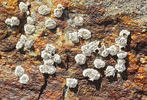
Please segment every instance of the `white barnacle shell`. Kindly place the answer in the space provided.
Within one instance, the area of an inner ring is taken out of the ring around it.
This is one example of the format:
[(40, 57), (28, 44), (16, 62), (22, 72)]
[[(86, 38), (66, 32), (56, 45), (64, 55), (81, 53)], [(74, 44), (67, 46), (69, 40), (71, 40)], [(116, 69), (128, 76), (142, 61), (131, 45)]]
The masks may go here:
[(39, 67), (39, 71), (42, 73), (46, 73), (45, 66), (44, 65), (40, 65)]
[(82, 39), (86, 39), (86, 40), (90, 38), (91, 38), (91, 32), (87, 29), (82, 28), (78, 30), (78, 36), (82, 38)]
[(77, 86), (78, 82), (78, 80), (74, 78), (66, 78), (66, 86), (70, 88), (75, 88)]
[(21, 43), (25, 43), (27, 39), (28, 38), (24, 35), (21, 35), (19, 40)]
[(20, 77), (19, 82), (23, 84), (27, 84), (29, 80), (29, 76), (26, 74), (24, 74)]
[(120, 30), (119, 36), (121, 37), (128, 38), (128, 37), (130, 34), (131, 33), (127, 30), (122, 30), (121, 32)]
[(123, 37), (118, 37), (118, 39), (117, 37), (115, 41), (117, 45), (121, 48), (126, 47), (127, 43), (127, 39)]
[(16, 49), (18, 50), (22, 48), (23, 48), (24, 44), (22, 42), (18, 41), (16, 45)]
[(121, 64), (120, 66), (120, 64), (116, 64), (115, 67), (116, 70), (120, 73), (124, 72), (126, 69), (126, 68), (125, 64)]
[(109, 51), (110, 55), (115, 56), (113, 55), (117, 55), (118, 51), (119, 51), (118, 48), (114, 45), (113, 45), (109, 47)]
[(99, 59), (95, 59), (93, 63), (95, 68), (99, 68), (98, 69), (106, 67), (105, 66), (105, 62), (103, 60)]
[(54, 11), (54, 16), (58, 18), (60, 18), (61, 17), (63, 13), (63, 9), (57, 8), (55, 8)]
[(69, 33), (68, 36), (70, 40), (74, 43), (78, 43), (79, 41), (78, 33), (76, 32), (71, 32), (73, 33)]
[(108, 77), (113, 76), (114, 78), (116, 70), (115, 69), (113, 66), (107, 66), (106, 70), (105, 71), (105, 76)]
[(53, 74), (57, 71), (56, 70), (55, 66), (51, 65), (45, 65), (45, 70), (46, 72), (45, 73), (52, 75)]
[(83, 75), (84, 77), (88, 77), (90, 81), (98, 80), (100, 78), (100, 74), (97, 70), (90, 68), (88, 68), (83, 71)]
[(38, 9), (38, 13), (42, 15), (47, 15), (51, 12), (51, 8), (49, 8), (45, 5), (41, 5)]
[(44, 60), (44, 65), (47, 65), (52, 66), (54, 64), (54, 60), (50, 59), (44, 59), (43, 62)]
[(50, 54), (55, 54), (56, 50), (56, 47), (51, 44), (47, 44), (45, 50)]
[(90, 52), (96, 52), (94, 51), (98, 50), (98, 46), (100, 42), (98, 41), (93, 41), (89, 43), (86, 45), (90, 48), (88, 49), (92, 51)]
[(19, 39), (19, 40), (16, 45), (16, 49), (18, 50), (22, 48), (23, 48), (24, 45), (27, 39), (28, 38), (24, 35), (21, 35)]
[(118, 51), (117, 57), (120, 59), (125, 59), (123, 58), (127, 57), (127, 55), (128, 53), (124, 51), (120, 51), (119, 53)]
[(73, 20), (75, 25), (78, 26), (83, 26), (84, 21), (83, 17), (79, 16), (76, 16)]
[(20, 22), (20, 20), (16, 17), (11, 17), (11, 24), (9, 25), (14, 26), (19, 26)]
[(82, 53), (86, 56), (91, 56), (92, 51), (90, 50), (88, 45), (83, 45), (81, 48)]
[(117, 59), (117, 64), (122, 65), (126, 63), (127, 62), (123, 59)]
[(86, 56), (83, 54), (78, 54), (75, 56), (75, 60), (77, 64), (81, 65), (85, 64), (86, 60)]
[(20, 2), (19, 4), (19, 8), (21, 12), (27, 12), (28, 10), (28, 5), (23, 2)]
[(11, 18), (7, 18), (5, 21), (5, 22), (7, 25), (11, 25)]
[(50, 59), (52, 58), (52, 54), (49, 53), (45, 50), (44, 49), (41, 53), (41, 57), (45, 60)]
[(64, 10), (65, 8), (62, 4), (58, 4), (57, 7), (59, 9), (60, 9)]
[(59, 54), (55, 54), (53, 59), (55, 63), (60, 64), (61, 62), (61, 56)]
[(31, 38), (28, 38), (25, 43), (25, 45), (24, 45), (26, 49), (29, 49), (33, 46), (34, 42)]
[(34, 25), (27, 24), (24, 26), (24, 30), (26, 34), (30, 35), (35, 32), (36, 29)]
[(21, 77), (24, 73), (24, 68), (19, 65), (18, 67), (17, 65), (14, 72), (17, 77)]
[(27, 19), (27, 24), (34, 25), (35, 23), (35, 21), (32, 17), (28, 16)]
[(99, 54), (103, 57), (107, 57), (109, 54), (109, 50), (110, 49), (106, 48)]
[(50, 18), (49, 19), (45, 21), (45, 25), (47, 29), (52, 29), (56, 28), (56, 24), (57, 25), (55, 20)]

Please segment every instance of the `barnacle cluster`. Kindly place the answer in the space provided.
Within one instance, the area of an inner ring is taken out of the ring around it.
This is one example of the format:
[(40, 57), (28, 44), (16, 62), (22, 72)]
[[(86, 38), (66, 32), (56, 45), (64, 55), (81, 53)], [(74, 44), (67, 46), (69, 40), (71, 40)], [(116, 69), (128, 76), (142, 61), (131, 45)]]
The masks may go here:
[(55, 47), (51, 44), (47, 44), (45, 50), (44, 49), (41, 53), (41, 56), (43, 59), (44, 64), (39, 66), (39, 69), (41, 73), (52, 74), (54, 74), (56, 71), (56, 67), (55, 69), (54, 63), (60, 64), (61, 62), (61, 56), (58, 54), (56, 54), (56, 47)]
[(19, 39), (19, 40), (16, 45), (16, 49), (18, 49), (18, 50), (23, 48), (24, 46), (24, 49), (29, 49), (33, 46), (34, 42), (31, 38), (26, 37), (25, 35), (21, 35)]
[(10, 17), (12, 18), (7, 18), (5, 21), (6, 24), (11, 26), (11, 27), (15, 26), (19, 26), (20, 22), (20, 20), (16, 17)]
[(19, 82), (23, 84), (27, 84), (29, 80), (29, 76), (26, 74), (23, 73), (25, 72), (24, 68), (19, 65), (20, 66), (16, 66), (15, 71), (16, 72), (14, 72), (17, 77), (19, 77)]
[(66, 9), (62, 6), (64, 5), (59, 4), (58, 3), (57, 8), (54, 9), (54, 16), (58, 18), (60, 18), (62, 16), (63, 12), (64, 9)]

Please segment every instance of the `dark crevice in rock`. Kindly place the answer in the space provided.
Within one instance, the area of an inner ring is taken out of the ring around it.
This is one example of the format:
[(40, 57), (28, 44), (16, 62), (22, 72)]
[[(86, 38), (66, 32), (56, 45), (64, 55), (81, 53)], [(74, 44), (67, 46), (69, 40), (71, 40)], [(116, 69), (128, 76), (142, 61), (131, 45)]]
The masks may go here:
[(47, 80), (49, 76), (48, 74), (43, 74), (44, 78), (44, 85), (41, 86), (43, 87), (41, 87), (39, 95), (37, 100), (39, 100), (41, 96), (43, 93), (43, 92), (46, 88), (47, 84)]

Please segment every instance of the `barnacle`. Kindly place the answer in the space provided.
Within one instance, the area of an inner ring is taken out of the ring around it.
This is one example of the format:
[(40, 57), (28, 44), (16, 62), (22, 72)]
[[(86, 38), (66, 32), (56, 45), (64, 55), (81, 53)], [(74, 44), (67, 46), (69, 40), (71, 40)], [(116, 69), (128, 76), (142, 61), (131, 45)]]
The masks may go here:
[(122, 51), (118, 52), (117, 57), (120, 59), (124, 59), (127, 55), (128, 53), (124, 51), (120, 50)]
[(44, 65), (49, 65), (50, 66), (54, 64), (54, 60), (50, 59), (43, 59), (44, 63)]
[(78, 33), (76, 32), (72, 32), (71, 34), (70, 32), (68, 36), (71, 41), (75, 43), (78, 43), (79, 41)]
[(59, 8), (55, 8), (54, 11), (54, 16), (58, 18), (60, 18), (62, 16), (63, 12), (63, 10)]
[(74, 78), (66, 78), (66, 86), (70, 88), (75, 88), (77, 86), (78, 82), (78, 80)]
[(53, 54), (55, 54), (56, 50), (56, 46), (55, 48), (52, 44), (47, 44), (45, 49), (48, 53)]
[(120, 64), (116, 64), (115, 67), (116, 70), (121, 73), (125, 71), (126, 69), (125, 64), (121, 64), (120, 66)]
[(126, 63), (127, 62), (123, 59), (117, 59), (117, 64), (122, 65)]
[(24, 45), (26, 49), (29, 49), (33, 46), (34, 42), (31, 38), (28, 38), (25, 43)]
[(27, 24), (34, 25), (35, 23), (35, 21), (32, 17), (28, 16), (27, 19)]
[(6, 24), (12, 26), (10, 27), (17, 26), (20, 24), (20, 20), (16, 17), (12, 16), (14, 17), (9, 18), (8, 17), (5, 21)]
[(83, 74), (84, 77), (88, 77), (90, 81), (98, 80), (100, 78), (100, 74), (97, 70), (90, 68), (86, 68), (88, 69), (84, 69)]
[(56, 70), (55, 66), (51, 65), (40, 65), (39, 68), (40, 72), (43, 73), (50, 74), (51, 75), (55, 73), (56, 71)]
[(83, 45), (81, 48), (82, 53), (86, 56), (91, 56), (92, 51), (90, 50), (88, 45)]
[(121, 37), (128, 38), (128, 37), (130, 34), (131, 33), (127, 30), (122, 30), (121, 32), (120, 30), (119, 36)]
[(91, 38), (91, 32), (87, 29), (82, 28), (78, 30), (78, 36), (82, 38), (82, 39), (86, 39), (86, 40), (90, 38)]
[(116, 70), (115, 69), (113, 66), (107, 66), (106, 70), (105, 71), (105, 76), (108, 77), (113, 76), (114, 78)]
[(126, 47), (127, 43), (127, 39), (123, 37), (118, 37), (115, 41), (117, 45), (121, 48)]
[(83, 17), (79, 16), (76, 16), (73, 20), (75, 25), (78, 26), (83, 26), (84, 21)]
[(29, 76), (26, 74), (24, 74), (20, 77), (19, 82), (23, 84), (27, 84), (29, 80)]
[(77, 64), (81, 65), (85, 64), (86, 60), (86, 56), (83, 54), (78, 54), (75, 56), (75, 60)]
[(118, 48), (114, 45), (113, 45), (109, 47), (109, 51), (110, 55), (115, 56), (113, 55), (117, 55), (118, 51), (119, 51)]
[(45, 21), (45, 25), (47, 29), (52, 29), (56, 28), (56, 24), (57, 25), (55, 20), (50, 18), (49, 19)]
[(98, 69), (106, 67), (105, 66), (105, 62), (103, 60), (99, 59), (95, 59), (93, 63), (95, 68), (99, 68)]
[(57, 7), (59, 9), (60, 9), (64, 10), (65, 8), (62, 4), (58, 4)]
[(103, 57), (107, 57), (109, 54), (109, 50), (110, 49), (106, 48), (99, 54)]
[(24, 68), (19, 65), (20, 66), (16, 66), (15, 71), (16, 72), (14, 72), (16, 76), (21, 77), (24, 73)]
[(44, 59), (48, 59), (52, 58), (52, 55), (45, 50), (41, 51), (41, 57)]
[(24, 30), (26, 34), (30, 35), (35, 32), (36, 29), (34, 25), (27, 24), (24, 26)]
[(49, 8), (45, 5), (41, 5), (38, 9), (38, 13), (42, 15), (47, 15), (51, 12), (51, 8)]
[(55, 54), (53, 60), (55, 63), (60, 64), (61, 62), (61, 56), (59, 54)]
[(94, 52), (99, 49), (98, 48), (100, 42), (98, 41), (93, 41), (89, 43), (86, 45), (90, 47), (88, 48), (92, 51), (90, 52)]
[(26, 3), (22, 2), (19, 3), (19, 8), (21, 12), (27, 12), (28, 10), (28, 5)]

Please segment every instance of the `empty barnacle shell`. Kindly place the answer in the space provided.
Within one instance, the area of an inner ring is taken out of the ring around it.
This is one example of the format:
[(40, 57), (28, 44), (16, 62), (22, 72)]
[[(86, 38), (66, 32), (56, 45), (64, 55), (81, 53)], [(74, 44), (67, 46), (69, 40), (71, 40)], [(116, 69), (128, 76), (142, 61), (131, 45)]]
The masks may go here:
[(81, 65), (85, 64), (86, 60), (86, 56), (83, 54), (78, 54), (75, 56), (75, 60), (77, 64)]
[(56, 24), (57, 25), (55, 20), (50, 18), (49, 19), (45, 21), (45, 25), (47, 29), (52, 29), (56, 28)]

